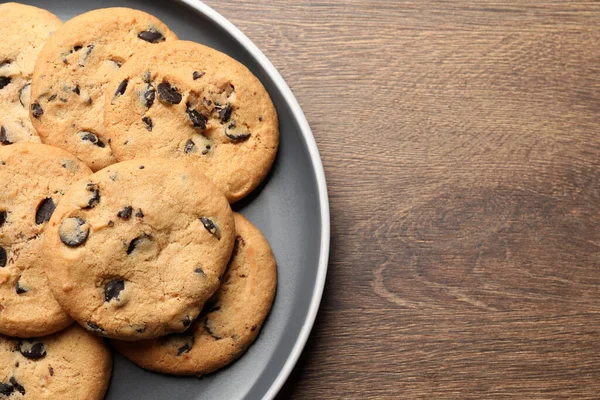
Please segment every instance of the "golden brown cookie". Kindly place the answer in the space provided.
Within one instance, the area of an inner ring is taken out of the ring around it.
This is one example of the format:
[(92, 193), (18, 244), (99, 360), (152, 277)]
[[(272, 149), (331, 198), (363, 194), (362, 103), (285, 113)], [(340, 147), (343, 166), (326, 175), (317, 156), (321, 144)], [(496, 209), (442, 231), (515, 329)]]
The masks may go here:
[(105, 98), (106, 137), (110, 139), (115, 156), (121, 161), (146, 156), (189, 160), (221, 189), (232, 203), (239, 200), (256, 188), (269, 172), (276, 154), (279, 141), (278, 118), (270, 97), (261, 83), (246, 67), (223, 53), (196, 43), (185, 41), (175, 41), (159, 45), (137, 54), (124, 64), (113, 76)]
[(63, 148), (77, 155), (95, 171), (115, 162), (110, 146), (104, 135), (103, 108), (106, 85), (120, 66), (136, 52), (145, 52), (162, 42), (177, 39), (176, 35), (158, 19), (141, 11), (125, 8), (108, 8), (91, 11), (69, 20), (47, 41), (36, 63), (31, 86), (31, 119), (43, 142)]
[(103, 336), (128, 340), (151, 338), (185, 330), (198, 315), (204, 303), (219, 287), (219, 279), (225, 270), (235, 241), (235, 229), (232, 211), (225, 197), (205, 176), (187, 163), (161, 159), (139, 159), (112, 165), (73, 185), (54, 212), (44, 239), (44, 254), (48, 261), (46, 270), (53, 293), (60, 304), (76, 321), (89, 330)]
[(27, 337), (47, 335), (64, 328), (72, 322), (53, 297), (44, 272), (46, 260), (41, 254), (42, 240), (49, 220), (55, 208), (71, 184), (91, 174), (91, 170), (73, 155), (61, 149), (41, 144), (31, 143), (17, 143), (10, 146), (0, 147), (0, 333), (12, 336)]
[(34, 339), (15, 339), (0, 335), (0, 399), (68, 400), (102, 400), (109, 384), (112, 368), (112, 355), (102, 339), (92, 336), (75, 324), (65, 330), (52, 335)]
[(7, 145), (18, 142), (41, 142), (39, 137), (31, 122), (29, 114), (30, 92), (30, 85), (35, 63), (39, 53), (49, 36), (62, 25), (60, 19), (46, 10), (26, 5), (15, 3), (5, 3), (0, 5), (0, 13), (2, 20), (0, 27), (0, 80), (0, 140), (0, 146)]
[(112, 341), (117, 350), (133, 362), (144, 368), (169, 374), (200, 375), (212, 372), (230, 363), (242, 355), (256, 338), (273, 302), (277, 283), (276, 263), (269, 245), (258, 229), (242, 216), (235, 213), (236, 235), (236, 247), (227, 271), (224, 276), (222, 285), (189, 330), (183, 333), (170, 335), (160, 339), (136, 342)]

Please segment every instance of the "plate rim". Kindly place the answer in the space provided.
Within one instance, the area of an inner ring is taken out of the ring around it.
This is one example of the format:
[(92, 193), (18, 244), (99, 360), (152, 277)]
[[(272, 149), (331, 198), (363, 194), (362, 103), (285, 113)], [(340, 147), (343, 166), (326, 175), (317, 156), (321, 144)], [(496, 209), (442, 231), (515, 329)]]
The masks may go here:
[(308, 311), (304, 323), (291, 351), (283, 367), (262, 399), (271, 400), (276, 396), (288, 378), (297, 362), (305, 346), (313, 327), (321, 301), (327, 274), (330, 245), (330, 212), (326, 180), (323, 165), (315, 139), (306, 117), (291, 90), (281, 75), (270, 61), (258, 47), (238, 28), (231, 22), (211, 7), (199, 0), (176, 0), (193, 8), (231, 34), (236, 41), (252, 55), (273, 81), (287, 103), (299, 127), (307, 147), (317, 182), (321, 219), (321, 237), (317, 275)]

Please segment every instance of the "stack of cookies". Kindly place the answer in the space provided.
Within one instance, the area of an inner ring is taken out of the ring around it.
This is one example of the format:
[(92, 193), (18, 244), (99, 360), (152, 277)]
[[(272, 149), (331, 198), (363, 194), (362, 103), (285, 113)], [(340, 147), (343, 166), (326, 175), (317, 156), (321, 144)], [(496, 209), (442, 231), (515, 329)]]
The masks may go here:
[(104, 338), (110, 338), (111, 346), (140, 367), (163, 373), (198, 376), (215, 371), (239, 357), (256, 338), (273, 302), (277, 280), (276, 265), (271, 248), (258, 229), (241, 215), (233, 212), (230, 205), (248, 195), (263, 181), (272, 166), (279, 143), (278, 118), (270, 97), (258, 79), (243, 65), (224, 54), (200, 44), (178, 40), (176, 34), (157, 18), (135, 9), (113, 8), (91, 11), (63, 23), (48, 11), (14, 3), (0, 4), (4, 42), (0, 43), (0, 230), (0, 398), (61, 399), (102, 399), (112, 371), (112, 354)]

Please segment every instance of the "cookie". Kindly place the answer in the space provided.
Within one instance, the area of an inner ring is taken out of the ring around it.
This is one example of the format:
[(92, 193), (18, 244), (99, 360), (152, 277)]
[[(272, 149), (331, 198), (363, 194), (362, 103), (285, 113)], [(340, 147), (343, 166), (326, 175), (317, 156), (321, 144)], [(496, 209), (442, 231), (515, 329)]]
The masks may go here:
[(136, 54), (112, 77), (105, 100), (106, 137), (110, 139), (112, 148), (117, 159), (124, 160), (147, 156), (189, 160), (212, 180), (232, 203), (241, 199), (257, 187), (270, 170), (276, 154), (279, 141), (278, 118), (270, 97), (258, 79), (243, 65), (226, 55), (208, 47), (188, 41), (176, 41), (158, 45), (147, 51)]
[(16, 339), (0, 335), (0, 399), (23, 399), (102, 400), (109, 384), (112, 367), (112, 355), (101, 338), (92, 336), (75, 324), (65, 330), (51, 335), (33, 339)]
[(53, 14), (43, 9), (16, 3), (5, 3), (0, 5), (0, 15), (2, 15), (2, 24), (0, 24), (0, 35), (3, 39), (0, 43), (0, 108), (2, 112), (0, 116), (0, 146), (7, 145), (18, 142), (41, 142), (39, 137), (31, 122), (29, 114), (30, 96), (30, 85), (35, 63), (39, 53), (49, 36), (61, 26), (62, 22)]
[(44, 272), (46, 260), (41, 254), (42, 240), (49, 220), (55, 208), (60, 202), (64, 193), (75, 182), (90, 175), (91, 171), (85, 164), (69, 153), (61, 149), (37, 143), (17, 143), (10, 146), (0, 147), (0, 333), (12, 336), (27, 337), (47, 335), (64, 328), (72, 322), (53, 297)]
[(198, 315), (204, 303), (218, 288), (219, 280), (227, 265), (235, 240), (235, 229), (232, 211), (225, 197), (205, 176), (186, 163), (160, 159), (140, 159), (116, 164), (74, 184), (57, 207), (50, 221), (44, 240), (44, 253), (48, 260), (46, 270), (55, 298), (76, 321), (89, 330), (103, 336), (128, 340), (151, 338), (185, 330)]
[(160, 339), (134, 342), (113, 341), (115, 348), (122, 354), (136, 364), (147, 369), (171, 374), (190, 375), (203, 375), (214, 371), (234, 361), (251, 345), (256, 338), (273, 302), (277, 281), (276, 263), (269, 245), (258, 229), (239, 214), (235, 214), (235, 222), (237, 234), (235, 250), (220, 288), (188, 331), (181, 334), (173, 334)]
[(43, 142), (66, 149), (79, 157), (95, 171), (115, 162), (110, 145), (104, 135), (103, 110), (105, 89), (112, 75), (137, 51), (145, 52), (162, 42), (177, 39), (176, 35), (158, 19), (141, 11), (125, 8), (110, 8), (91, 11), (69, 20), (47, 41), (36, 63), (31, 86), (31, 119)]

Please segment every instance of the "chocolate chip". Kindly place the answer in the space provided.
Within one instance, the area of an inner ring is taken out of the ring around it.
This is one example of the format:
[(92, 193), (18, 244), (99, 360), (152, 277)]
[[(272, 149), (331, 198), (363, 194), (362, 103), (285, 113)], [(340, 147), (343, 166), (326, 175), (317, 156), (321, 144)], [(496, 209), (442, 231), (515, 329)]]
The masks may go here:
[(194, 271), (196, 273), (204, 277), (205, 276), (207, 275), (205, 273), (201, 267), (197, 267)]
[(0, 395), (9, 396), (13, 393), (14, 389), (13, 385), (8, 383), (0, 382)]
[(245, 243), (244, 239), (240, 236), (238, 234), (235, 239), (234, 246), (231, 257), (231, 259), (235, 258), (238, 252), (240, 247), (244, 245)]
[(227, 128), (231, 130), (236, 128), (237, 127), (237, 123), (234, 121), (232, 121)]
[(20, 364), (17, 360), (15, 363), (15, 367), (18, 368)]
[(253, 325), (251, 328), (251, 331), (255, 331), (257, 329), (257, 325)]
[(133, 212), (133, 208), (131, 206), (127, 206), (117, 213), (117, 215), (118, 217), (126, 220), (130, 218)]
[(142, 235), (140, 236), (135, 238), (130, 242), (128, 247), (126, 251), (127, 255), (129, 255), (133, 252), (134, 252), (137, 246), (142, 242), (147, 240), (151, 240), (151, 237), (147, 235)]
[(234, 133), (230, 131), (226, 130), (225, 131), (225, 136), (231, 140), (232, 141), (237, 143), (242, 142), (247, 140), (252, 135), (248, 132), (244, 133)]
[(30, 339), (19, 340), (19, 350), (22, 355), (27, 358), (34, 360), (38, 360), (46, 356), (46, 351), (43, 343), (41, 342)]
[(91, 182), (87, 184), (87, 190), (92, 193), (92, 197), (89, 199), (88, 204), (84, 207), (82, 208), (87, 209), (91, 209), (95, 207), (100, 201), (100, 193), (97, 185)]
[(0, 129), (0, 143), (7, 145), (12, 144), (12, 143), (7, 137), (6, 130), (4, 126), (1, 126)]
[(193, 73), (193, 80), (196, 80), (200, 78), (205, 75), (205, 72), (201, 72), (195, 71)]
[(141, 209), (138, 209), (138, 210), (135, 215), (136, 217), (143, 218), (144, 216), (144, 215)]
[(228, 105), (220, 110), (219, 111), (219, 117), (222, 123), (228, 122), (230, 120), (232, 112), (232, 108), (231, 104), (226, 104)]
[(220, 336), (216, 335), (210, 326), (210, 322), (207, 316), (204, 321), (204, 327), (207, 333), (211, 336), (216, 340), (220, 340), (221, 338)]
[(0, 76), (0, 89), (2, 89), (6, 86), (11, 83), (11, 78), (9, 77)]
[(113, 227), (114, 226), (114, 222), (111, 220), (109, 220), (107, 224), (109, 227)]
[(50, 366), (49, 368), (49, 372), (50, 376), (54, 376), (54, 371), (53, 367)]
[(52, 102), (53, 101), (57, 98), (57, 94), (55, 94), (51, 95), (48, 99), (48, 102)]
[(149, 109), (153, 104), (155, 99), (156, 91), (154, 87), (152, 85), (148, 84), (143, 94), (143, 98), (145, 106)]
[(39, 118), (44, 112), (42, 108), (39, 103), (35, 102), (31, 105), (32, 114), (35, 118)]
[(140, 327), (135, 329), (136, 332), (139, 333), (143, 333), (146, 329), (145, 325), (144, 327)]
[(218, 228), (214, 222), (210, 219), (206, 217), (201, 217), (200, 219), (207, 231), (217, 238), (219, 241), (221, 237), (220, 232)]
[(77, 85), (71, 90), (78, 95), (80, 95), (80, 87)]
[(75, 46), (74, 45), (73, 52), (76, 52), (82, 49), (83, 47), (79, 45)]
[(20, 104), (24, 107), (26, 102), (24, 98), (25, 91), (30, 87), (30, 83), (26, 83), (19, 91), (19, 100)]
[(146, 125), (146, 129), (151, 132), (153, 128), (153, 122), (151, 118), (146, 116), (142, 118), (142, 120), (145, 124)]
[(179, 347), (177, 352), (177, 356), (181, 356), (182, 354), (187, 353), (191, 350), (192, 346), (190, 343), (185, 343), (183, 346)]
[(0, 226), (1, 228), (6, 221), (7, 219), (7, 211), (0, 211)]
[(113, 299), (119, 300), (119, 295), (121, 291), (125, 289), (125, 284), (124, 280), (120, 279), (116, 279), (108, 282), (105, 287), (105, 302), (109, 302)]
[(145, 169), (145, 166), (141, 165), (140, 167), (139, 165), (139, 169)]
[(15, 289), (17, 294), (22, 294), (27, 292), (28, 290), (24, 287), (20, 285), (20, 281), (18, 280), (16, 283)]
[(76, 247), (82, 245), (87, 240), (89, 233), (89, 226), (83, 226), (87, 223), (83, 219), (76, 217), (72, 217), (66, 219), (63, 221), (59, 230), (59, 235), (62, 242), (66, 245), (70, 247)]
[(95, 332), (105, 332), (105, 330), (101, 327), (95, 323), (91, 321), (88, 321), (87, 324), (87, 328)]
[(55, 203), (53, 202), (52, 198), (46, 198), (39, 204), (36, 212), (35, 221), (37, 225), (39, 225), (45, 222), (49, 221), (56, 207)]
[(7, 255), (6, 250), (2, 247), (0, 245), (0, 268), (2, 268), (6, 266), (7, 260)]
[(151, 43), (158, 43), (164, 41), (165, 39), (162, 33), (154, 29), (148, 29), (150, 30), (143, 31), (138, 34), (138, 38)]
[(114, 97), (119, 96), (124, 94), (128, 85), (128, 79), (124, 79), (119, 85), (116, 91)]
[(182, 95), (178, 92), (176, 88), (172, 87), (169, 83), (165, 82), (161, 82), (157, 87), (158, 93), (161, 99), (166, 102), (172, 104), (179, 104), (182, 100)]
[(189, 153), (193, 151), (195, 147), (195, 143), (190, 139), (189, 138), (185, 145), (184, 150), (185, 153)]
[(18, 382), (15, 377), (11, 377), (9, 380), (12, 385), (14, 389), (23, 395), (25, 395), (26, 392), (24, 387), (18, 383)]
[(190, 120), (195, 128), (199, 128), (203, 130), (207, 129), (206, 128), (206, 124), (208, 120), (205, 116), (196, 110), (192, 108), (191, 108), (189, 103), (187, 103), (186, 106), (186, 112)]
[(186, 316), (182, 322), (183, 326), (185, 327), (189, 327), (191, 325), (192, 321), (189, 316)]
[(258, 117), (259, 122), (262, 122), (263, 121), (263, 117), (261, 116)]
[(60, 101), (64, 103), (67, 103), (68, 100), (65, 98), (62, 97), (58, 99), (60, 100)]
[(203, 150), (202, 149), (202, 154), (204, 155), (208, 154), (209, 150), (210, 152), (211, 146), (207, 144)]
[(86, 140), (94, 145), (99, 146), (97, 147), (104, 148), (106, 145), (104, 143), (95, 133), (86, 131), (82, 131), (78, 133), (81, 140)]

